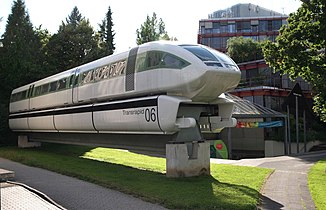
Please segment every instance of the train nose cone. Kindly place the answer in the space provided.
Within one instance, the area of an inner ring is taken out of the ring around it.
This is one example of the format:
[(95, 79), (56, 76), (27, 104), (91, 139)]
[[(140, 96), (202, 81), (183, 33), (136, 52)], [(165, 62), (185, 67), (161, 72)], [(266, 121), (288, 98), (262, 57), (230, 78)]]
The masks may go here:
[(206, 71), (204, 75), (202, 77), (202, 83), (203, 85), (193, 92), (192, 100), (194, 101), (198, 101), (209, 102), (214, 100), (221, 94), (230, 90), (234, 89), (238, 84), (240, 80), (241, 74), (240, 72), (236, 71), (231, 71), (228, 69), (223, 70), (219, 69), (218, 71), (216, 70), (210, 70)]

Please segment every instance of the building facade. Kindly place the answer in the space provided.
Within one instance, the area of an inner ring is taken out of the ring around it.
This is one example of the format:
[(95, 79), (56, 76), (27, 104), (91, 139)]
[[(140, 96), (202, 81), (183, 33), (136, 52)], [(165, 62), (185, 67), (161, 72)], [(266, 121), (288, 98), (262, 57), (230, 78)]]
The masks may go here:
[[(288, 16), (253, 4), (238, 4), (229, 8), (209, 14), (207, 19), (203, 19), (199, 21), (198, 43), (215, 49), (223, 52), (227, 52), (227, 39), (234, 37), (238, 37), (251, 38), (256, 41), (262, 41), (267, 39), (273, 41), (279, 35), (279, 31), (283, 24), (287, 24), (287, 20)], [(298, 83), (300, 86), (305, 99), (308, 99), (311, 108), (312, 104), (311, 86), (300, 78), (292, 82), (287, 75), (282, 75), (278, 72), (275, 73), (266, 63), (264, 59), (261, 59), (237, 64), (241, 71), (241, 81), (237, 88), (230, 93), (252, 102), (283, 113), (287, 112), (286, 104), (290, 93), (294, 86)], [(241, 152), (246, 151), (242, 154), (235, 157), (246, 157), (246, 154), (252, 157), (260, 157), (264, 156), (265, 144), (267, 140), (279, 139), (280, 140), (284, 139), (284, 128), (276, 129), (266, 129), (260, 128), (253, 130), (232, 128), (233, 143), (232, 150)], [(227, 135), (223, 130), (221, 138), (225, 141)], [(273, 119), (255, 119), (268, 121)]]
[[(198, 43), (205, 45), (223, 52), (227, 52), (227, 39), (234, 37), (238, 37), (251, 38), (257, 41), (262, 41), (267, 39), (274, 41), (279, 34), (279, 30), (283, 24), (287, 24), (287, 20), (288, 16), (253, 4), (237, 4), (229, 8), (223, 10), (219, 10), (213, 13), (208, 15), (208, 19), (203, 19), (199, 21)], [(241, 73), (241, 80), (239, 86), (231, 93), (253, 102), (278, 111), (286, 111), (282, 105), (295, 84), (298, 82), (306, 98), (311, 99), (311, 86), (300, 78), (297, 78), (296, 81), (291, 81), (288, 76), (275, 73), (266, 63), (264, 59), (242, 63), (238, 63)]]
[(286, 24), (286, 20), (288, 16), (257, 6), (259, 5), (247, 4), (238, 4), (224, 10), (219, 10), (209, 15), (207, 19), (199, 20), (199, 26), (198, 43), (208, 46), (223, 52), (226, 52), (227, 40), (232, 37), (238, 36), (242, 36), (246, 38), (251, 38), (257, 41), (262, 41), (268, 39), (274, 42), (276, 37), (279, 33), (279, 30), (283, 24)]

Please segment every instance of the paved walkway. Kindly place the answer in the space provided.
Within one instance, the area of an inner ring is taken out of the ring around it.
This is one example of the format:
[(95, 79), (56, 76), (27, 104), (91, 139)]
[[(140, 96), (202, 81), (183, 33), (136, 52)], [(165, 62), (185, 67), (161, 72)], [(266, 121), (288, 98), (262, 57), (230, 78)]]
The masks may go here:
[[(15, 162), (0, 158), (0, 168), (10, 170), (15, 172), (15, 181), (23, 183), (44, 193), (65, 208), (70, 209), (139, 209), (157, 210), (165, 208), (158, 205), (149, 203), (128, 195), (93, 184), (42, 169), (26, 166)], [(211, 159), (212, 163), (228, 164), (269, 168), (275, 169), (266, 182), (262, 190), (261, 205), (257, 208), (267, 210), (287, 209), (296, 210), (314, 210), (315, 206), (311, 198), (307, 182), (307, 173), (312, 165), (318, 160), (326, 158), (326, 151), (322, 151), (308, 154), (296, 157), (285, 156), (269, 158), (234, 160)], [(0, 209), (16, 209), (20, 207), (19, 209), (28, 209), (29, 203), (37, 202), (41, 209), (58, 209), (58, 207), (54, 206), (38, 195), (26, 190), (26, 188), (12, 184), (5, 183), (1, 183), (0, 194)]]
[(307, 179), (307, 174), (310, 168), (316, 161), (326, 158), (326, 151), (321, 151), (295, 157), (285, 156), (269, 158), (234, 160), (221, 160), (215, 159), (211, 161), (217, 163), (260, 167), (276, 169), (267, 180), (262, 190), (261, 205), (257, 208), (267, 210), (287, 209), (292, 210), (314, 210), (315, 206), (309, 191)]
[[(164, 208), (158, 205), (146, 202), (142, 200), (126, 194), (83, 181), (70, 177), (62, 175), (42, 169), (28, 166), (8, 160), (0, 158), (0, 168), (10, 170), (15, 172), (15, 181), (25, 184), (45, 194), (59, 204), (70, 210), (76, 209), (80, 210), (101, 209), (111, 210), (122, 209), (130, 209), (159, 210)], [(23, 196), (24, 192), (18, 186), (12, 187), (4, 187), (2, 182), (0, 191), (1, 190), (4, 199), (4, 193), (12, 195)], [(7, 208), (3, 206), (0, 209), (18, 209), (16, 208)], [(28, 208), (17, 208), (20, 209), (30, 209)], [(2, 198), (1, 203), (5, 201)], [(16, 190), (16, 194), (12, 191)], [(48, 208), (40, 208), (44, 210)], [(31, 196), (35, 198), (32, 194)], [(17, 202), (17, 207), (19, 207)]]

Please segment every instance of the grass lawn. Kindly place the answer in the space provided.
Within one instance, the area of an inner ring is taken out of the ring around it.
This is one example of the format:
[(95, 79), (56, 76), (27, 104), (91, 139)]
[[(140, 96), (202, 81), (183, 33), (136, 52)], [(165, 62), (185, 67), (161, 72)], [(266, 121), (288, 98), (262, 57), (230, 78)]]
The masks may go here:
[(326, 209), (326, 160), (322, 160), (318, 162), (313, 166), (312, 167), (309, 172), (308, 177), (309, 188), (313, 199), (317, 208), (317, 209), (321, 210)]
[(252, 167), (246, 167), (215, 164), (211, 164), (211, 176), (206, 176), (190, 178), (167, 178), (165, 175), (165, 159), (147, 156), (126, 151), (106, 148), (100, 148), (53, 144), (43, 144), (41, 148), (27, 149), (21, 149), (13, 147), (6, 147), (0, 148), (0, 156), (9, 159), (28, 165), (43, 168), (63, 174), (75, 177), (130, 194), (148, 201), (158, 203), (168, 208), (177, 209), (256, 209), (256, 205), (259, 201), (259, 191), (266, 177), (270, 174), (272, 170)]

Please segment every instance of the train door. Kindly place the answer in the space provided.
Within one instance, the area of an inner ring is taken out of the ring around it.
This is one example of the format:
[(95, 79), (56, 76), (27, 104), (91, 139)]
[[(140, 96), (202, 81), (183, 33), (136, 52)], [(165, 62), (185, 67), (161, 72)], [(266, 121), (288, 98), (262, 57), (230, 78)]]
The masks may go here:
[(79, 83), (79, 79), (80, 69), (77, 68), (74, 72), (73, 70), (71, 83), (72, 87), (72, 103), (78, 103), (78, 95), (79, 87), (78, 89)]
[(34, 87), (34, 85), (30, 85), (27, 93), (27, 100), (28, 100), (27, 104), (28, 102), (27, 106), (27, 110), (30, 110), (30, 99), (32, 96), (33, 91)]

